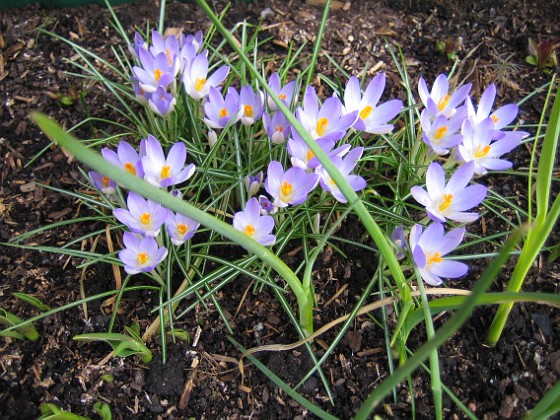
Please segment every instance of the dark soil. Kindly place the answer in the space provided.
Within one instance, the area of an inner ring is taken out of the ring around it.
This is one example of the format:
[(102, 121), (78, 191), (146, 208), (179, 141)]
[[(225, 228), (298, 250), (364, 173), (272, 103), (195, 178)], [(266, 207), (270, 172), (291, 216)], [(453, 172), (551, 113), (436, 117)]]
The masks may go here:
[[(37, 342), (2, 339), (0, 346), (0, 419), (28, 419), (38, 417), (41, 403), (50, 401), (65, 410), (94, 418), (93, 403), (107, 401), (115, 418), (303, 418), (312, 416), (245, 360), (243, 377), (236, 364), (241, 352), (228, 340), (227, 329), (211, 303), (181, 319), (178, 326), (199, 337), (196, 345), (183, 342), (168, 345), (168, 364), (161, 364), (159, 339), (147, 343), (154, 353), (154, 362), (146, 366), (134, 357), (105, 359), (110, 350), (107, 345), (73, 342), (74, 335), (107, 329), (110, 317), (96, 301), (83, 308), (64, 311), (36, 323), (41, 336)], [(43, 27), (107, 57), (120, 40), (109, 24), (109, 11), (94, 5), (57, 11), (33, 6), (0, 11), (0, 154), (0, 241), (4, 241), (47, 224), (86, 215), (76, 200), (45, 187), (79, 190), (84, 180), (72, 158), (50, 144), (27, 117), (31, 110), (41, 110), (69, 129), (89, 115), (115, 119), (107, 92), (100, 86), (66, 74), (76, 69), (64, 59), (77, 59), (67, 44), (37, 31)], [(500, 85), (499, 102), (517, 101), (544, 84), (551, 76), (524, 64), (528, 39), (559, 38), (560, 4), (552, 1), (361, 1), (335, 3), (324, 40), (318, 71), (330, 77), (340, 76), (325, 54), (331, 55), (350, 74), (383, 70), (388, 74), (391, 91), (402, 97), (399, 79), (384, 42), (401, 47), (414, 86), (422, 75), (431, 83), (439, 72), (449, 71), (453, 62), (436, 50), (436, 41), (463, 42), (458, 56), (468, 57), (460, 75), (473, 83), (475, 97), (492, 81)], [(495, 308), (479, 308), (465, 327), (440, 349), (443, 382), (480, 418), (518, 418), (537, 403), (560, 377), (560, 311), (547, 306), (516, 305), (500, 343), (491, 349), (484, 342)], [(95, 265), (82, 272), (79, 259), (1, 245), (0, 262), (0, 306), (24, 319), (39, 312), (11, 296), (15, 292), (30, 293), (54, 308), (79, 299), (81, 281), (88, 296), (114, 288), (113, 275), (109, 266)], [(339, 418), (350, 418), (375, 386), (390, 374), (383, 331), (368, 316), (361, 316), (323, 367), (333, 392), (334, 406), (330, 404), (318, 377), (311, 377), (299, 390), (304, 396)], [(240, 279), (219, 292), (218, 301), (229, 314), (235, 339), (248, 348), (264, 344), (296, 342), (297, 336), (272, 291), (255, 291), (248, 279)], [(279, 63), (290, 41), (297, 46), (314, 40), (322, 11), (315, 1), (259, 1), (234, 3), (224, 19), (228, 28), (243, 20), (263, 24), (271, 41), (263, 47), (265, 53), (277, 55)], [(329, 249), (316, 273), (316, 289), (320, 291), (316, 322), (317, 327), (350, 312), (376, 268), (370, 252), (342, 244), (347, 259)], [(260, 361), (293, 386), (312, 365), (302, 348), (290, 351), (258, 354)], [(126, 296), (114, 331), (138, 321), (143, 329), (150, 323), (157, 296), (141, 293)], [(560, 266), (540, 258), (527, 277), (526, 290), (559, 293)], [(150, 1), (115, 8), (127, 31), (146, 27), (146, 21), (157, 22), (159, 9)], [(186, 3), (168, 4), (168, 26), (184, 26), (189, 33), (210, 25), (195, 5)], [(60, 246), (100, 226), (82, 224), (64, 226), (35, 235), (25, 244)], [(405, 383), (375, 411), (385, 417), (409, 418), (413, 410), (409, 390)], [(429, 375), (418, 370), (412, 377), (415, 411), (420, 418), (433, 416)], [(512, 175), (488, 178), (494, 189), (526, 205), (527, 187)], [(525, 122), (538, 122), (543, 104), (542, 93), (524, 103), (519, 118)], [(358, 241), (364, 235), (358, 223), (350, 216), (339, 235)], [(478, 221), (478, 229), (494, 232), (504, 228), (502, 219), (487, 217)], [(76, 136), (89, 139), (108, 128), (100, 124), (77, 127)], [(452, 285), (468, 290), (483, 267), (473, 267), (470, 276)], [(445, 397), (446, 418), (463, 418), (457, 406)], [(527, 165), (528, 150), (522, 146), (513, 157), (516, 167)], [(316, 341), (316, 353), (322, 355), (322, 343), (330, 343), (336, 334), (330, 331)], [(408, 343), (413, 350), (426, 338), (420, 330), (413, 333)], [(512, 269), (509, 265), (492, 289), (502, 290)], [(295, 261), (303, 256), (296, 251), (289, 256)], [(223, 0), (212, 4), (222, 11)], [(557, 229), (551, 240), (559, 242)], [(38, 160), (30, 161), (45, 148)]]

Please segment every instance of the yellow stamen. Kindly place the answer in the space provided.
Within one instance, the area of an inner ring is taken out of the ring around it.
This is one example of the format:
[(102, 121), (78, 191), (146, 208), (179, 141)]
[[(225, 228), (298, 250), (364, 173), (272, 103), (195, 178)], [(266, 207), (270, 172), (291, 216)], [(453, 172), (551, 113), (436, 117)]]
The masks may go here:
[(453, 195), (451, 194), (444, 194), (442, 203), (439, 205), (438, 210), (439, 211), (444, 211), (448, 209), (452, 203), (453, 197)]
[(226, 108), (221, 108), (219, 114), (220, 118), (224, 118), (224, 117), (228, 116), (228, 112)]
[(365, 120), (371, 113), (373, 111), (373, 107), (369, 105), (368, 105), (363, 109), (361, 110), (359, 114), (360, 118)]
[(321, 118), (317, 121), (316, 130), (316, 131), (321, 138), (324, 134), (328, 126), (329, 122), (327, 118)]
[(136, 175), (136, 169), (134, 165), (130, 162), (126, 162), (124, 166), (124, 168), (125, 170), (133, 175)]
[(446, 95), (445, 97), (438, 102), (438, 111), (442, 111), (447, 105), (450, 99), (450, 95)]
[(437, 128), (434, 136), (436, 140), (440, 140), (445, 134), (448, 129), (448, 127), (447, 126), (443, 126), (438, 128)]
[(149, 213), (144, 213), (142, 214), (141, 214), (139, 219), (142, 224), (147, 226), (148, 225), (151, 223), (151, 214)]
[(283, 184), (281, 187), (281, 191), (284, 196), (287, 196), (291, 194), (293, 189), (293, 185), (290, 183), (286, 181), (285, 180)]
[(171, 166), (167, 165), (165, 165), (164, 167), (163, 165), (160, 175), (160, 177), (163, 179), (169, 178), (171, 174)]
[(438, 252), (434, 253), (434, 254), (427, 256), (426, 263), (426, 265), (429, 265), (433, 263), (440, 263), (443, 261), (440, 253)]
[(147, 253), (143, 252), (139, 252), (137, 256), (138, 263), (141, 265), (144, 265), (148, 263), (149, 257)]
[(104, 188), (107, 188), (109, 185), (109, 181), (111, 180), (107, 177), (102, 177), (101, 180), (101, 182)]
[(163, 73), (160, 69), (155, 69), (154, 73), (154, 77), (156, 81), (160, 81), (159, 80), (161, 77)]
[(309, 149), (306, 156), (307, 158), (307, 162), (309, 162), (313, 157), (314, 159), (315, 155), (312, 151), (313, 150)]
[(252, 237), (254, 234), (256, 230), (255, 229), (251, 224), (248, 224), (245, 229), (244, 232), (246, 234), (250, 237)]
[(172, 66), (173, 63), (171, 55), (169, 49), (166, 49), (165, 52), (167, 58), (170, 66)]
[(245, 105), (244, 108), (245, 116), (251, 118), (253, 115), (253, 107), (250, 105)]
[(194, 86), (196, 91), (200, 92), (205, 85), (206, 81), (206, 77), (201, 79), (197, 77), (195, 80)]
[(281, 93), (280, 95), (279, 93), (279, 97), (280, 99), (285, 101), (287, 97), (286, 98), (286, 94)]
[(285, 128), (281, 125), (276, 125), (275, 130), (275, 132), (278, 132), (283, 133), (284, 129)]
[(187, 233), (188, 229), (188, 225), (187, 225), (180, 223), (177, 226), (177, 230), (180, 235), (185, 235)]
[(497, 124), (499, 122), (499, 118), (495, 115), (492, 115), (491, 117), (495, 124)]
[(482, 158), (486, 156), (489, 152), (491, 148), (491, 146), (489, 145), (487, 145), (482, 148), (481, 149), (481, 145), (478, 145), (474, 154), (475, 158)]

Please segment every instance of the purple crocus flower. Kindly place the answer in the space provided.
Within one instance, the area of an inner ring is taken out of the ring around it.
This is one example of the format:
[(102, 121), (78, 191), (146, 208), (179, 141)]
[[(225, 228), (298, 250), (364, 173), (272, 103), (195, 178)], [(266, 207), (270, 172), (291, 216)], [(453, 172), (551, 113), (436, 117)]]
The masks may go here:
[(129, 232), (124, 232), (123, 237), (123, 242), (125, 249), (121, 250), (118, 254), (119, 259), (123, 262), (125, 271), (129, 274), (132, 275), (142, 272), (150, 272), (166, 258), (168, 250), (164, 247), (159, 247), (157, 241), (151, 237), (141, 237)]
[(142, 165), (145, 174), (144, 179), (152, 185), (160, 187), (166, 187), (184, 182), (194, 174), (195, 169), (195, 165), (191, 164), (185, 167), (186, 155), (186, 147), (184, 143), (180, 142), (174, 144), (169, 151), (167, 158), (165, 156), (161, 145), (157, 139), (150, 134), (145, 142), (145, 156), (142, 157)]
[[(366, 185), (365, 179), (358, 175), (350, 174), (355, 167), (363, 152), (363, 147), (358, 147), (348, 152), (344, 159), (336, 156), (331, 158), (332, 163), (336, 166), (339, 171), (344, 177), (354, 191), (362, 190)], [(316, 170), (320, 180), (320, 184), (323, 189), (331, 193), (336, 200), (342, 203), (346, 203), (347, 201), (337, 185), (327, 172), (324, 167), (320, 166)]]
[(203, 51), (187, 64), (183, 74), (183, 83), (186, 91), (189, 96), (196, 100), (200, 100), (209, 94), (210, 88), (219, 86), (225, 79), (229, 72), (229, 66), (223, 66), (219, 68), (210, 76), (208, 76), (208, 64), (207, 51)]
[(284, 172), (281, 162), (273, 161), (268, 165), (267, 176), (265, 183), (265, 189), (270, 196), (274, 198), (274, 205), (277, 207), (286, 207), (289, 205), (298, 205), (302, 203), (306, 200), (309, 193), (314, 189), (317, 184), (318, 178), (316, 174), (308, 173), (301, 168), (293, 167)]
[(138, 80), (140, 88), (145, 92), (152, 93), (156, 91), (158, 87), (166, 88), (174, 81), (179, 69), (173, 62), (170, 66), (166, 53), (161, 53), (154, 57), (151, 53), (141, 48), (138, 52), (142, 67), (134, 66), (132, 70), (136, 80)]
[(134, 42), (127, 47), (129, 51), (133, 56), (138, 57), (139, 51), (141, 49), (148, 50), (148, 46), (146, 42), (142, 36), (139, 32), (135, 32), (134, 38)]
[(452, 93), (449, 92), (449, 82), (445, 74), (440, 74), (436, 79), (430, 92), (424, 79), (420, 77), (418, 90), (420, 98), (426, 108), (433, 118), (442, 115), (449, 118), (455, 114), (456, 108), (462, 104), (467, 97), (472, 85), (467, 84), (458, 88)]
[(464, 223), (472, 222), (478, 218), (478, 213), (466, 211), (480, 204), (484, 199), (487, 193), (487, 188), (482, 185), (467, 185), (471, 180), (474, 174), (474, 162), (467, 163), (458, 168), (452, 175), (446, 186), (445, 174), (443, 169), (438, 163), (434, 162), (428, 168), (426, 175), (426, 185), (427, 191), (418, 186), (411, 187), (411, 193), (414, 199), (426, 207), (426, 212), (432, 220), (444, 223), (448, 219), (459, 222)]
[(233, 218), (233, 224), (234, 228), (245, 233), (248, 236), (265, 246), (274, 244), (276, 237), (270, 233), (274, 228), (274, 220), (272, 216), (265, 215), (261, 215), (261, 208), (257, 199), (254, 197), (247, 201), (244, 211), (236, 212)]
[(224, 98), (218, 89), (211, 87), (208, 96), (208, 101), (204, 103), (204, 109), (206, 117), (203, 121), (210, 127), (215, 129), (227, 127), (228, 123), (233, 124), (241, 118), (242, 110), (239, 100), (239, 95), (234, 87), (229, 87), (227, 93)]
[(457, 247), (461, 242), (465, 232), (465, 228), (457, 228), (444, 235), (444, 229), (442, 224), (434, 222), (423, 231), (422, 226), (417, 224), (413, 226), (410, 233), (409, 240), (410, 247), (412, 251), (414, 263), (424, 281), (429, 285), (436, 286), (442, 283), (442, 278), (457, 278), (466, 274), (468, 270), (468, 266), (460, 262), (444, 259), (443, 257)]
[(169, 212), (167, 220), (165, 222), (168, 234), (174, 246), (179, 246), (193, 237), (200, 224), (194, 220), (182, 214), (178, 213)]
[(463, 141), (458, 147), (458, 157), (466, 162), (474, 161), (474, 172), (478, 175), (482, 175), (486, 174), (488, 170), (506, 170), (512, 167), (512, 162), (499, 158), (504, 154), (510, 151), (519, 145), (522, 139), (528, 135), (528, 133), (519, 131), (509, 132), (501, 132), (501, 136), (499, 140), (492, 142), (492, 140), (496, 135), (495, 124), (491, 118), (487, 118), (475, 126), (470, 119), (465, 120), (462, 126)]
[(344, 115), (344, 109), (339, 98), (335, 97), (331, 97), (325, 100), (324, 104), (319, 109), (319, 101), (314, 88), (308, 85), (304, 98), (303, 108), (299, 106), (296, 112), (296, 116), (309, 134), (315, 139), (326, 137), (336, 141), (340, 139), (346, 134), (346, 130), (354, 124), (358, 115), (358, 111), (354, 111)]
[(404, 234), (404, 230), (402, 226), (396, 226), (392, 233), (391, 238), (397, 249), (396, 253), (396, 257), (399, 261), (404, 258), (406, 250), (406, 242)]
[[(315, 168), (321, 164), (309, 147), (295, 130), (293, 133), (293, 139), (288, 140), (287, 149), (291, 157), (291, 162), (293, 166), (299, 167), (307, 171)], [(316, 140), (317, 145), (331, 158), (336, 156), (341, 157), (345, 155), (350, 150), (351, 146), (347, 144), (340, 146), (333, 150), (335, 144), (334, 140), (324, 137)]]
[(163, 87), (158, 87), (156, 91), (151, 94), (148, 100), (148, 104), (151, 110), (158, 115), (165, 116), (171, 112), (174, 108), (176, 101), (175, 97), (171, 94), (166, 91)]
[(256, 176), (247, 175), (245, 178), (245, 185), (248, 196), (251, 197), (255, 195), (259, 190), (263, 181), (263, 173), (262, 171), (255, 175)]
[(289, 136), (291, 132), (291, 126), (288, 121), (285, 115), (281, 112), (275, 112), (271, 119), (269, 112), (263, 112), (263, 123), (266, 131), (271, 141), (275, 144), (280, 144), (284, 142)]
[(420, 120), (423, 132), (423, 140), (437, 155), (445, 155), (449, 153), (449, 148), (455, 147), (462, 142), (462, 136), (459, 131), (465, 118), (465, 112), (459, 111), (449, 119), (442, 114), (432, 119), (428, 111), (424, 109), (421, 114)]
[(154, 30), (152, 33), (152, 46), (148, 49), (154, 57), (155, 57), (162, 53), (166, 56), (170, 67), (172, 68), (175, 75), (179, 72), (182, 66), (182, 62), (181, 58), (179, 40), (175, 35), (170, 34), (164, 38), (158, 31)]
[(494, 129), (500, 130), (510, 124), (515, 118), (518, 112), (518, 106), (515, 104), (508, 104), (499, 108), (494, 112), (491, 111), (493, 107), (496, 94), (496, 88), (494, 84), (490, 84), (486, 89), (481, 96), (477, 109), (476, 110), (469, 97), (466, 102), (467, 105), (468, 115), (472, 122), (476, 125), (480, 123), (487, 118), (491, 118), (494, 123)]
[(116, 152), (107, 148), (103, 148), (101, 151), (102, 156), (110, 163), (123, 168), (130, 173), (141, 178), (145, 175), (144, 174), (139, 155), (134, 148), (134, 147), (125, 141), (120, 141)]
[[(294, 80), (281, 87), (281, 82), (280, 77), (277, 72), (271, 74), (269, 81), (269, 86), (277, 97), (282, 100), (286, 106), (290, 106), (292, 102), (295, 86), (296, 84)], [(271, 97), (270, 94), (267, 98), (267, 103), (269, 111), (276, 111), (278, 107)]]
[(107, 195), (111, 195), (115, 193), (116, 187), (116, 183), (112, 180), (105, 176), (99, 173), (94, 171), (87, 172), (88, 173), (93, 182), (94, 186), (102, 192)]
[(277, 209), (270, 200), (269, 198), (264, 195), (259, 195), (258, 200), (259, 204), (261, 208), (261, 215), (273, 214), (275, 213)]
[(401, 110), (403, 107), (402, 101), (396, 99), (377, 105), (385, 88), (385, 74), (381, 73), (372, 79), (365, 91), (363, 98), (361, 92), (359, 80), (353, 76), (349, 79), (344, 92), (344, 103), (346, 112), (358, 111), (358, 117), (353, 126), (355, 129), (374, 134), (385, 134), (390, 132), (394, 129), (394, 124), (388, 124)]
[(241, 120), (242, 124), (247, 126), (252, 125), (258, 120), (260, 119), (263, 113), (263, 94), (259, 91), (255, 92), (251, 86), (246, 85), (241, 88), (240, 92)]
[(128, 195), (127, 200), (127, 205), (128, 209), (118, 208), (113, 210), (113, 214), (115, 218), (128, 227), (132, 232), (147, 236), (155, 237), (159, 234), (161, 227), (168, 217), (169, 210), (164, 208), (159, 204), (145, 199), (137, 193), (131, 191)]

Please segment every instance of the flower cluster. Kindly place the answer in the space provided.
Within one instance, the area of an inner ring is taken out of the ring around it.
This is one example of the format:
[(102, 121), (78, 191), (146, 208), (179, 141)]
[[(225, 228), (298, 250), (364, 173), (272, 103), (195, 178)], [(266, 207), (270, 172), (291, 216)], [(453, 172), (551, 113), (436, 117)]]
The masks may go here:
[(422, 278), (430, 285), (439, 285), (443, 278), (456, 278), (465, 274), (468, 268), (465, 264), (442, 258), (459, 245), (465, 234), (465, 228), (455, 228), (445, 235), (444, 224), (449, 220), (461, 223), (474, 222), (478, 217), (478, 213), (466, 211), (479, 205), (486, 198), (487, 188), (480, 184), (468, 185), (475, 175), (484, 175), (489, 170), (506, 170), (513, 164), (500, 156), (518, 146), (527, 133), (518, 131), (508, 131), (502, 130), (515, 119), (518, 111), (517, 104), (508, 104), (492, 112), (496, 89), (493, 84), (482, 93), (477, 110), (469, 96), (471, 85), (462, 86), (451, 93), (449, 89), (449, 80), (442, 73), (436, 79), (430, 92), (423, 78), (419, 83), (419, 96), (425, 107), (420, 118), (424, 142), (432, 151), (434, 156), (446, 155), (453, 151), (448, 163), (456, 162), (459, 166), (446, 182), (445, 170), (438, 162), (431, 162), (426, 173), (426, 189), (414, 185), (410, 191), (414, 199), (425, 207), (427, 215), (434, 222), (424, 230), (418, 223), (411, 230), (407, 246), (402, 227), (395, 229), (392, 238), (398, 249), (398, 256), (402, 258), (406, 249), (411, 252), (412, 260)]
[[(200, 224), (182, 214), (176, 214), (157, 203), (146, 199), (134, 192), (129, 192), (126, 201), (126, 208), (114, 208), (113, 213), (114, 217), (131, 231), (123, 234), (124, 249), (118, 253), (127, 273), (134, 274), (151, 271), (167, 257), (167, 249), (162, 245), (162, 227), (165, 226), (165, 231), (173, 245), (178, 246), (192, 238)], [(160, 142), (154, 137), (150, 135), (140, 142), (140, 149), (138, 153), (127, 141), (120, 141), (116, 151), (106, 148), (102, 149), (102, 154), (107, 161), (116, 165), (158, 187), (165, 188), (179, 184), (187, 180), (193, 175), (195, 168), (193, 164), (185, 166), (186, 158), (186, 150), (183, 143), (173, 144), (166, 157)], [(107, 195), (115, 194), (116, 182), (91, 171), (90, 176), (95, 186)]]

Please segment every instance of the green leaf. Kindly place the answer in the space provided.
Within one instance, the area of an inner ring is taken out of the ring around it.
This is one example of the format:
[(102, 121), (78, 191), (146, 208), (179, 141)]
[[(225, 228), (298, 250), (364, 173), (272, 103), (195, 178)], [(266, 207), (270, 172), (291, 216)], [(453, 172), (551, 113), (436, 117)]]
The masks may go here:
[(0, 309), (0, 323), (5, 325), (9, 327), (15, 327), (16, 331), (0, 332), (0, 335), (13, 337), (20, 339), (29, 339), (27, 340), (35, 341), (39, 338), (39, 334), (33, 325), (34, 324), (28, 324), (21, 326), (17, 326), (20, 324), (24, 322), (24, 321), (15, 315), (8, 312), (1, 308)]
[(51, 307), (45, 304), (38, 299), (33, 296), (23, 293), (19, 293), (15, 292), (11, 294), (17, 298), (35, 307), (41, 311), (43, 312), (50, 311)]
[(109, 405), (104, 402), (100, 401), (99, 401), (95, 403), (93, 407), (96, 413), (100, 416), (102, 420), (112, 420), (112, 413)]
[(90, 420), (89, 418), (81, 416), (68, 412), (62, 410), (52, 403), (43, 403), (41, 406), (41, 416), (37, 419), (40, 420)]
[(139, 356), (144, 363), (150, 363), (153, 357), (151, 351), (147, 348), (143, 342), (127, 335), (118, 333), (91, 333), (74, 336), (74, 340), (79, 341), (96, 342), (94, 341), (103, 341), (111, 345), (116, 356), (123, 357), (127, 357), (135, 354)]
[(525, 61), (529, 64), (535, 66), (537, 66), (537, 58), (534, 56), (530, 55), (525, 57)]

